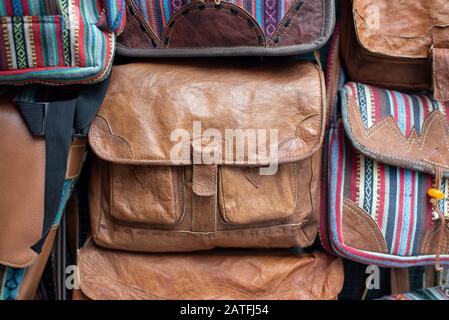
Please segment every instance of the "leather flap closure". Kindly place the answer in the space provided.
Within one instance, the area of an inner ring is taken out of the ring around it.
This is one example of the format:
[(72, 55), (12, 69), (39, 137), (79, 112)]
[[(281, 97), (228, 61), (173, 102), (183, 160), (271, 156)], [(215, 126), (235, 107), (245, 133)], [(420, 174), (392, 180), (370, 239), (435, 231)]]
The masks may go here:
[(193, 172), (192, 189), (195, 194), (199, 196), (212, 196), (216, 194), (217, 188), (217, 181), (218, 169), (216, 165), (193, 165)]
[(387, 90), (356, 83), (347, 83), (342, 92), (342, 106), (343, 116), (346, 132), (356, 149), (367, 156), (389, 165), (397, 166), (431, 174), (435, 173), (435, 166), (444, 171), (445, 176), (449, 176), (449, 116), (447, 112), (449, 104), (438, 102), (430, 96), (420, 95), (409, 95), (391, 90)]
[(430, 50), (434, 42), (432, 34), (442, 28), (449, 29), (449, 2), (446, 0), (435, 0), (431, 1), (425, 0), (403, 1), (379, 0), (353, 0), (353, 6), (355, 26), (358, 39), (362, 46), (371, 52), (394, 57), (413, 58), (426, 58), (430, 57)]
[[(258, 299), (275, 300), (282, 299), (286, 300), (335, 299), (343, 285), (343, 267), (341, 259), (322, 252), (301, 255), (277, 252), (258, 253), (251, 251), (230, 251), (226, 253), (211, 252), (190, 254), (143, 254), (97, 248), (91, 240), (79, 253), (80, 288), (86, 297), (96, 300), (123, 299), (128, 300), (163, 300), (167, 299), (190, 300), (202, 299), (207, 300), (251, 300)], [(170, 285), (166, 284), (170, 278)]]
[(127, 23), (124, 32), (118, 39), (118, 51), (121, 55), (154, 57), (169, 56), (173, 57), (210, 56), (230, 56), (292, 55), (311, 52), (320, 48), (328, 41), (335, 23), (335, 7), (334, 0), (274, 0), (268, 3), (262, 0), (250, 1), (237, 1), (233, 0), (221, 1), (208, 0), (179, 2), (175, 5), (167, 2), (158, 4), (158, 10), (153, 12), (146, 1), (127, 0)]
[(113, 163), (148, 165), (171, 165), (216, 164), (266, 166), (273, 162), (284, 163), (297, 161), (310, 157), (322, 144), (325, 107), (323, 101), (325, 97), (322, 73), (314, 63), (288, 60), (281, 64), (266, 64), (258, 66), (225, 62), (221, 60), (194, 64), (168, 63), (136, 63), (114, 67), (111, 81), (106, 97), (90, 129), (89, 142), (96, 155), (102, 159)]

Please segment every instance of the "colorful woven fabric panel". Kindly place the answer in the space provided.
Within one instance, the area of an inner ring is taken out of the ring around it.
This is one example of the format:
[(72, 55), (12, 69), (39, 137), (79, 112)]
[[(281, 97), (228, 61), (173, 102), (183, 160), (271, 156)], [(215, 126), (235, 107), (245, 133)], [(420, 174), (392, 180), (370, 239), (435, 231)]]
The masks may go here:
[[(434, 222), (430, 203), (426, 193), (435, 180), (429, 175), (416, 171), (387, 165), (363, 155), (355, 149), (346, 134), (343, 123), (339, 122), (337, 126), (330, 129), (327, 141), (327, 153), (329, 157), (329, 166), (327, 174), (329, 192), (328, 199), (329, 210), (328, 221), (332, 249), (343, 256), (359, 262), (389, 267), (405, 267), (421, 265), (432, 265), (435, 261), (434, 249), (439, 244), (435, 239), (440, 226)], [(449, 193), (449, 179), (442, 179), (440, 190), (444, 191), (446, 200), (440, 202), (440, 207), (443, 212), (447, 212), (449, 205), (447, 200)], [(441, 264), (449, 265), (449, 256), (446, 248), (442, 248)]]
[(119, 32), (124, 28), (124, 0), (91, 1), (71, 0), (13, 0), (0, 2), (0, 83), (17, 84), (36, 82), (53, 84), (89, 83), (103, 80), (111, 68), (115, 45), (115, 35), (111, 30)]
[[(253, 16), (265, 34), (266, 38), (271, 38), (276, 30), (277, 27), (292, 5), (296, 1), (292, 0), (227, 0), (232, 3), (246, 10), (249, 14)], [(166, 25), (169, 21), (174, 12), (178, 11), (180, 8), (193, 2), (192, 0), (132, 0), (139, 10), (143, 15), (152, 31), (160, 37), (162, 35)]]
[(105, 0), (104, 4), (106, 8), (107, 25), (109, 26), (109, 30), (115, 32), (118, 36), (124, 29), (126, 21), (125, 12), (125, 6), (126, 8), (125, 0)]
[(26, 16), (35, 15), (39, 16), (46, 15), (57, 15), (61, 14), (61, 8), (60, 4), (58, 0), (7, 0), (5, 1), (1, 1), (0, 6), (0, 16)]
[(424, 95), (410, 95), (396, 91), (383, 89), (358, 83), (349, 83), (345, 85), (344, 94), (349, 93), (357, 99), (361, 115), (366, 129), (370, 128), (375, 124), (388, 117), (392, 116), (397, 124), (401, 132), (405, 136), (409, 136), (414, 128), (419, 135), (422, 131), (423, 125), (425, 120), (433, 111), (437, 110), (444, 114), (449, 123), (449, 102), (443, 103), (436, 101), (433, 97)]

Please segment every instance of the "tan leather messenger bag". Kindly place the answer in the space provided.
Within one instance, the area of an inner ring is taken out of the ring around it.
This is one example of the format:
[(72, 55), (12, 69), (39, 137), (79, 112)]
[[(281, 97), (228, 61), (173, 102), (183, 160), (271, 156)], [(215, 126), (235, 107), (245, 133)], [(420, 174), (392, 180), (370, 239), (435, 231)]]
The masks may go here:
[(91, 171), (89, 201), (93, 238), (98, 246), (134, 251), (156, 252), (204, 250), (219, 247), (281, 248), (312, 245), (317, 234), (320, 197), (319, 190), (322, 142), (325, 113), (323, 74), (319, 66), (311, 62), (300, 62), (294, 60), (273, 64), (255, 65), (206, 62), (193, 64), (172, 62), (156, 63), (134, 63), (114, 67), (111, 82), (105, 99), (90, 130), (89, 143), (96, 156)]
[(341, 40), (341, 46), (342, 56), (349, 76), (349, 80), (386, 88), (401, 90), (426, 90), (433, 89), (435, 98), (443, 102), (449, 100), (449, 2), (445, 0), (426, 0), (404, 1), (378, 0), (343, 0)]

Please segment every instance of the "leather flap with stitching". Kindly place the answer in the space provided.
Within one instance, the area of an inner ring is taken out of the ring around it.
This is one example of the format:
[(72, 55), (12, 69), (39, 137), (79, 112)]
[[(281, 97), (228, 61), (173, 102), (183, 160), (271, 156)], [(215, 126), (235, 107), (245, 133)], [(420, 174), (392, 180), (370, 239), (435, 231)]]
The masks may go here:
[(425, 0), (403, 1), (379, 0), (353, 0), (353, 7), (354, 19), (358, 39), (361, 45), (368, 50), (375, 53), (393, 57), (410, 58), (427, 58), (431, 56), (431, 49), (435, 42), (434, 37), (443, 29), (449, 29), (449, 2), (446, 0)]
[(268, 2), (263, 0), (247, 1), (225, 0), (180, 1), (176, 3), (151, 1), (127, 0), (127, 22), (125, 30), (118, 39), (118, 52), (124, 56), (157, 57), (166, 56), (177, 57), (236, 56), (291, 55), (308, 53), (323, 46), (331, 36), (335, 21), (335, 7), (334, 0), (273, 0)]
[[(204, 147), (202, 157), (207, 152), (218, 164), (263, 166), (275, 161), (286, 163), (298, 161), (308, 158), (318, 150), (322, 141), (325, 110), (322, 77), (322, 73), (317, 66), (310, 62), (293, 61), (282, 63), (266, 64), (262, 67), (240, 63), (233, 64), (215, 61), (193, 64), (172, 62), (152, 63), (147, 62), (124, 65), (114, 67), (110, 84), (106, 97), (90, 129), (89, 144), (98, 157), (109, 162), (124, 164), (151, 165), (185, 165), (202, 163), (209, 164), (205, 161), (193, 161), (199, 155), (193, 146), (198, 146), (197, 141)], [(211, 143), (222, 147), (211, 152)]]
[(322, 252), (310, 254), (294, 254), (286, 252), (229, 251), (225, 252), (211, 252), (191, 254), (143, 254), (103, 249), (95, 246), (91, 240), (79, 253), (80, 289), (87, 298), (97, 300), (136, 300), (164, 300), (168, 299), (191, 300), (201, 299), (208, 300), (251, 300), (256, 299), (281, 300), (335, 299), (342, 288), (343, 280), (343, 265), (341, 259)]
[(441, 168), (445, 176), (449, 176), (449, 119), (447, 111), (449, 107), (449, 103), (440, 103), (430, 96), (422, 95), (410, 95), (399, 92), (356, 83), (347, 83), (342, 91), (342, 110), (346, 133), (351, 140), (355, 148), (367, 156), (385, 164), (410, 169), (429, 174), (434, 174), (435, 167)]

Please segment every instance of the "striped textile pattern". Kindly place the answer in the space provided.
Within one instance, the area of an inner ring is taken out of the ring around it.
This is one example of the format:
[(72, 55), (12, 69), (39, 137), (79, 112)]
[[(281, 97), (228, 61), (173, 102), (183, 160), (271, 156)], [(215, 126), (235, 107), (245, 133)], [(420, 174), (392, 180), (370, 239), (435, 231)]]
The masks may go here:
[[(92, 1), (74, 0), (14, 0), (0, 2), (0, 83), (13, 84), (36, 83), (57, 84), (90, 83), (104, 80), (111, 68), (115, 45), (115, 34), (109, 30), (122, 30), (124, 21), (124, 0), (96, 0)], [(108, 28), (103, 28), (99, 22), (106, 17), (113, 24)]]
[(420, 135), (424, 121), (432, 111), (438, 110), (445, 115), (449, 123), (449, 102), (441, 103), (435, 100), (432, 96), (420, 95), (411, 95), (392, 90), (388, 90), (362, 84), (358, 83), (347, 83), (344, 88), (344, 92), (348, 92), (357, 98), (359, 108), (365, 126), (368, 130), (374, 124), (392, 115), (402, 134), (406, 136), (410, 135), (413, 129)]
[[(327, 224), (329, 228), (329, 238), (332, 249), (343, 256), (362, 263), (373, 264), (388, 267), (401, 267), (434, 265), (435, 255), (425, 255), (421, 254), (425, 235), (433, 226), (432, 218), (433, 214), (426, 191), (434, 185), (434, 177), (418, 171), (387, 165), (364, 155), (355, 148), (345, 132), (344, 125), (341, 121), (334, 124), (329, 131), (326, 148), (329, 161), (327, 172), (329, 214)], [(409, 95), (395, 91), (382, 89), (355, 83), (348, 83), (341, 90), (342, 104), (348, 103), (345, 98), (348, 94), (355, 96), (364, 126), (368, 128), (388, 117), (393, 117), (403, 135), (408, 136), (415, 130), (420, 135), (424, 123), (429, 114), (437, 110), (449, 120), (447, 113), (448, 104), (442, 104), (427, 96)], [(346, 245), (343, 238), (342, 218), (344, 214), (343, 201), (348, 201), (356, 206), (373, 221), (385, 240), (387, 253), (363, 251)], [(443, 177), (439, 189), (444, 192), (446, 200), (438, 202), (442, 212), (449, 212), (449, 179)], [(449, 255), (443, 254), (441, 258), (442, 265), (449, 265)]]
[[(272, 37), (278, 25), (286, 14), (294, 2), (294, 0), (226, 0), (246, 10), (251, 15), (252, 15), (264, 32), (267, 39)], [(193, 2), (192, 0), (132, 0), (133, 2), (140, 11), (148, 23), (153, 32), (161, 37), (168, 22), (173, 14), (183, 6), (187, 5)]]
[(384, 297), (378, 300), (449, 300), (449, 289), (444, 289), (440, 287), (436, 287), (434, 288), (430, 288), (422, 289), (409, 293), (401, 294), (390, 296)]
[[(340, 122), (329, 130), (328, 142), (326, 151), (329, 157), (328, 180), (329, 200), (328, 198), (329, 211), (328, 218), (330, 243), (335, 252), (349, 259), (366, 264), (374, 264), (386, 267), (404, 267), (434, 265), (435, 255), (420, 255), (419, 250), (426, 230), (430, 228), (432, 220), (432, 212), (426, 195), (426, 191), (433, 181), (431, 176), (409, 170), (386, 165), (361, 155), (352, 145), (345, 133), (343, 123)], [(379, 227), (387, 245), (388, 253), (370, 252), (347, 246), (344, 242), (343, 235), (342, 217), (344, 213), (343, 206), (344, 199), (348, 199), (364, 210)], [(441, 255), (441, 263), (449, 266), (449, 255)], [(443, 179), (442, 184), (447, 195), (448, 179)], [(445, 210), (448, 206), (447, 200), (444, 204)]]
[(106, 13), (109, 29), (109, 30), (115, 32), (118, 36), (124, 29), (126, 20), (125, 13), (125, 0), (105, 0)]
[[(402, 256), (408, 256), (417, 255), (422, 241), (421, 237), (432, 224), (432, 209), (426, 193), (433, 183), (432, 177), (418, 172), (392, 166), (385, 165), (365, 156), (358, 152), (347, 142), (345, 146), (344, 182), (342, 180), (343, 196), (359, 206), (376, 222), (384, 237), (390, 254)], [(448, 179), (443, 179), (442, 189), (448, 194)], [(444, 204), (447, 209), (447, 200)]]
[(11, 0), (7, 1), (0, 1), (0, 16), (32, 16), (55, 15), (60, 15), (61, 13), (60, 1), (56, 0)]
[(13, 300), (17, 297), (20, 286), (23, 280), (26, 269), (20, 269), (8, 267), (4, 267), (4, 277), (0, 289), (0, 300)]

